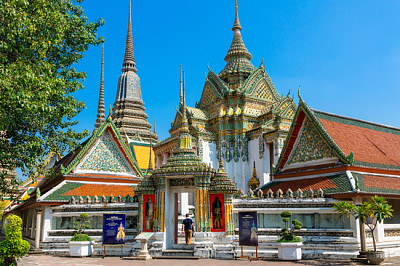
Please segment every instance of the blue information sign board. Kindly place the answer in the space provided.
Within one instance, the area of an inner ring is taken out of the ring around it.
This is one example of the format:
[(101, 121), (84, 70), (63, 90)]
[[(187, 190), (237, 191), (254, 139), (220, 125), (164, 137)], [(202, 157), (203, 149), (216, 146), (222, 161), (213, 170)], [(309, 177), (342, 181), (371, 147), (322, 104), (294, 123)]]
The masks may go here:
[(106, 245), (119, 244), (125, 244), (125, 214), (103, 214), (103, 245), (108, 244)]
[(258, 246), (258, 239), (257, 218), (257, 212), (239, 212), (239, 245), (246, 246)]

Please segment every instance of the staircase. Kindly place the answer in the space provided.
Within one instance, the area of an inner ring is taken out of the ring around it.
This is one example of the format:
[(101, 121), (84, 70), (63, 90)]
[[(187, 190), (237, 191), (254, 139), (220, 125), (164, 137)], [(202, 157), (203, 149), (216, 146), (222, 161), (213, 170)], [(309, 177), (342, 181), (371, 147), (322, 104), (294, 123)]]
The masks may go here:
[(154, 257), (152, 258), (155, 259), (192, 259), (196, 260), (201, 258), (200, 257), (194, 256), (194, 245), (192, 244), (187, 244), (189, 245), (183, 244), (174, 244), (172, 248), (173, 249), (167, 249), (162, 251), (162, 256)]

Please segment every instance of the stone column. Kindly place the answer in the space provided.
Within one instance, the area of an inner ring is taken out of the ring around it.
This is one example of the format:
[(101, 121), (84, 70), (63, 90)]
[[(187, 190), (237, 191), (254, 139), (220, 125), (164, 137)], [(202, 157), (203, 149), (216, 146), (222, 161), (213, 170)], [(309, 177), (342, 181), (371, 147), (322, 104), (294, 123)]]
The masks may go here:
[(381, 223), (377, 223), (376, 228), (374, 231), (374, 233), (375, 239), (377, 243), (380, 242), (384, 242), (385, 239), (384, 234), (384, 224), (383, 222)]
[(41, 222), (42, 210), (37, 210), (36, 215), (36, 224), (35, 241), (35, 248), (38, 249), (39, 249), (40, 242), (41, 226)]
[(34, 225), (35, 219), (35, 211), (36, 210), (32, 209), (32, 216), (31, 225), (30, 238), (33, 239), (34, 237), (34, 229), (35, 231), (34, 227), (35, 223)]

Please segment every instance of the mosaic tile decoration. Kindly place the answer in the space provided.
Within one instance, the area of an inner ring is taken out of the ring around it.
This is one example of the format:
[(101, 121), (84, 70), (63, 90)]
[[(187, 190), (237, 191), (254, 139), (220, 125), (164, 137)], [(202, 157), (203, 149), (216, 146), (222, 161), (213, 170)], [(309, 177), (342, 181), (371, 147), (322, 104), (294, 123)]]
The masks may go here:
[(311, 122), (307, 118), (300, 134), (300, 138), (295, 148), (288, 161), (288, 164), (305, 162), (315, 160), (327, 158), (331, 158), (336, 157), (332, 150), (322, 138)]
[(119, 172), (132, 173), (132, 171), (122, 154), (120, 150), (117, 146), (112, 137), (107, 130), (100, 138), (96, 144), (89, 153), (83, 161), (78, 167), (79, 170), (91, 170), (107, 172)]

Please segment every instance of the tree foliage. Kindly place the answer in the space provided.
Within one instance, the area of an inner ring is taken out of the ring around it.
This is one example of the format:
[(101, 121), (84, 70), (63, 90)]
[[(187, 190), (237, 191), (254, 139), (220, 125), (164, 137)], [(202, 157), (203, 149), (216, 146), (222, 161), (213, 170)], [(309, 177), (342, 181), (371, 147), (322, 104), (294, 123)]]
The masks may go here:
[(71, 239), (71, 241), (90, 241), (92, 240), (84, 231), (91, 228), (90, 224), (89, 215), (86, 213), (81, 213), (79, 219), (78, 217), (74, 223), (74, 230), (76, 230), (76, 232), (74, 232), (73, 236)]
[(290, 228), (290, 217), (292, 217), (292, 213), (288, 211), (283, 211), (280, 215), (283, 219), (281, 220), (285, 223), (285, 227), (281, 229), (280, 237), (281, 235), (281, 238), (276, 242), (301, 242), (301, 239), (294, 234), (296, 230), (300, 230), (302, 227), (302, 223), (296, 219), (293, 219), (292, 222), (293, 228)]
[(17, 261), (23, 256), (28, 253), (30, 248), (30, 244), (26, 241), (22, 239), (22, 220), (19, 216), (15, 215), (11, 215), (6, 218), (4, 225), (5, 227), (6, 236), (4, 241), (0, 242), (0, 259), (1, 265), (7, 266), (10, 265), (17, 265)]
[[(1, 172), (0, 191), (4, 196), (10, 184), (4, 182), (6, 176), (11, 174), (4, 169), (12, 170), (19, 167), (25, 175), (30, 176), (50, 151), (55, 151), (61, 154), (75, 146), (88, 132), (76, 133), (72, 128), (77, 122), (73, 118), (85, 107), (84, 103), (74, 98), (73, 93), (83, 88), (82, 81), (87, 73), (76, 70), (75, 65), (83, 57), (83, 53), (92, 45), (97, 45), (104, 40), (95, 33), (103, 23), (102, 19), (90, 23), (83, 13), (84, 9), (80, 6), (81, 0), (0, 0), (0, 141), (0, 168)], [(15, 178), (10, 182), (16, 184)]]
[[(344, 201), (336, 203), (333, 207), (342, 219), (345, 216), (349, 217), (351, 214), (355, 219), (359, 219), (361, 223), (363, 223), (367, 225), (371, 231), (373, 242), (374, 252), (376, 252), (376, 242), (374, 234), (377, 224), (383, 222), (384, 220), (393, 216), (392, 212), (393, 212), (392, 206), (388, 204), (384, 197), (375, 195), (368, 201), (366, 201), (359, 205)], [(367, 223), (367, 219), (369, 216), (372, 220), (372, 223)]]

